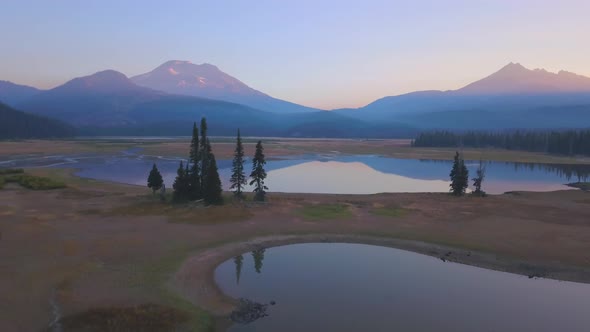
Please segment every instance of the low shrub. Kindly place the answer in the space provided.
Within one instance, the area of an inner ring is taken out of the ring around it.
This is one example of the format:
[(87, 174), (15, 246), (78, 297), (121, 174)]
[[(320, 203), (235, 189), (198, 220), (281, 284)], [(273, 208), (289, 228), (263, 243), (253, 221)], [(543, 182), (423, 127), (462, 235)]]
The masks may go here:
[(22, 186), (29, 189), (36, 190), (47, 190), (64, 188), (66, 187), (65, 183), (50, 178), (30, 175), (24, 174), (19, 177), (18, 183)]
[(575, 183), (570, 183), (566, 185), (573, 188), (577, 188), (583, 191), (590, 191), (590, 182), (577, 182)]
[(0, 169), (0, 175), (17, 174), (22, 174), (24, 173), (24, 169), (17, 169), (8, 168), (4, 169)]
[(34, 190), (47, 190), (64, 188), (67, 186), (63, 182), (53, 179), (45, 177), (36, 176), (28, 174), (20, 173), (13, 173), (0, 177), (4, 183), (17, 183), (26, 188)]

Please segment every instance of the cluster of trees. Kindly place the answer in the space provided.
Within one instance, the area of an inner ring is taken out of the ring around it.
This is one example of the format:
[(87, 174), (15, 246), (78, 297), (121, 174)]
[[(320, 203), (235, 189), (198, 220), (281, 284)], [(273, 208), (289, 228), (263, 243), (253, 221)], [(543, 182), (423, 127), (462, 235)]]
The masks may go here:
[[(459, 152), (455, 153), (453, 165), (450, 175), (451, 182), (450, 187), (450, 191), (453, 195), (458, 196), (464, 195), (469, 185), (469, 171), (462, 156)], [(472, 194), (479, 196), (485, 196), (485, 192), (482, 190), (482, 186), (485, 176), (486, 169), (483, 161), (480, 161), (478, 169), (476, 171), (476, 176), (472, 178), (474, 190)]]
[[(189, 157), (186, 163), (180, 161), (173, 187), (173, 200), (177, 202), (202, 200), (209, 205), (218, 205), (223, 204), (222, 190), (223, 190), (215, 156), (212, 151), (211, 144), (207, 135), (207, 126), (206, 119), (202, 118), (200, 124), (200, 131), (195, 122), (193, 126)], [(236, 145), (232, 167), (232, 174), (230, 180), (232, 190), (236, 198), (243, 199), (243, 191), (247, 181), (244, 171), (244, 150), (241, 136), (238, 128)], [(258, 141), (253, 162), (250, 185), (254, 185), (255, 200), (264, 202), (267, 188), (264, 182), (267, 175), (264, 168), (266, 163), (262, 142)], [(163, 179), (155, 163), (148, 177), (148, 187), (154, 191), (161, 190), (164, 186)]]
[(437, 131), (421, 133), (412, 143), (415, 147), (462, 147), (485, 148), (489, 147), (516, 150), (539, 152), (568, 155), (590, 155), (590, 129), (584, 130), (548, 131), (523, 131), (491, 132), (475, 131), (463, 132)]

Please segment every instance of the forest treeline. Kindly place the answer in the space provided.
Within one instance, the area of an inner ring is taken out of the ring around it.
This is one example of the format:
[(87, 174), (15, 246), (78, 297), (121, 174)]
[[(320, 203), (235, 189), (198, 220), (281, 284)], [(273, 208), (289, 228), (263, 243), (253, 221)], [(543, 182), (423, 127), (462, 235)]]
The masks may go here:
[(517, 150), (566, 155), (590, 155), (590, 129), (585, 129), (581, 130), (547, 131), (525, 131), (521, 130), (506, 132), (492, 132), (474, 131), (462, 132), (440, 131), (424, 132), (420, 134), (413, 140), (412, 145), (416, 147), (461, 147), (484, 148), (501, 148), (511, 150)]
[(70, 137), (76, 135), (76, 129), (71, 126), (60, 121), (36, 115), (25, 113), (14, 109), (4, 104), (0, 103), (0, 139), (44, 138), (53, 138)]

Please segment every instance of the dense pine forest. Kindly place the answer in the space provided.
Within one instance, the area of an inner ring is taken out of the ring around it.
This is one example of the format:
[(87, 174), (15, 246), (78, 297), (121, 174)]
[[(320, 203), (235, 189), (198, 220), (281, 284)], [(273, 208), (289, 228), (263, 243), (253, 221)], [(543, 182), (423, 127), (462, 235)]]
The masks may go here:
[(517, 150), (566, 155), (583, 155), (590, 156), (590, 129), (582, 130), (550, 131), (523, 131), (497, 132), (481, 132), (477, 131), (461, 132), (439, 131), (426, 132), (419, 134), (412, 144), (416, 147), (460, 147), (483, 148), (501, 148), (511, 150)]
[(0, 139), (42, 138), (47, 138), (70, 137), (76, 135), (76, 129), (60, 121), (26, 113), (16, 110), (4, 104), (0, 103)]

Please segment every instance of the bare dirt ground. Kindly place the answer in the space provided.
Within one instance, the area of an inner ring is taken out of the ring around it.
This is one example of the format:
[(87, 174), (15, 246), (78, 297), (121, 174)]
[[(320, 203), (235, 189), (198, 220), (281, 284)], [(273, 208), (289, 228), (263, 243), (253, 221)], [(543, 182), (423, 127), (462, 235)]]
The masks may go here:
[[(213, 316), (226, 313), (231, 301), (218, 292), (212, 278), (214, 267), (238, 253), (260, 246), (270, 246), (288, 243), (326, 241), (371, 243), (392, 246), (436, 256), (451, 252), (450, 260), (501, 270), (586, 282), (590, 280), (590, 193), (580, 191), (565, 191), (546, 193), (515, 193), (483, 198), (469, 197), (457, 198), (444, 194), (318, 195), (306, 194), (270, 194), (267, 204), (229, 203), (222, 207), (204, 207), (192, 205), (171, 206), (152, 197), (147, 188), (84, 180), (70, 176), (67, 171), (39, 169), (30, 171), (61, 178), (68, 183), (68, 188), (50, 191), (30, 191), (9, 183), (0, 193), (0, 331), (36, 331), (46, 327), (55, 317), (77, 313), (93, 308), (108, 306), (125, 306), (154, 303), (188, 311), (196, 322), (191, 330), (205, 330), (211, 326)], [(345, 217), (332, 218), (328, 210), (310, 218), (308, 208), (334, 204), (342, 205), (346, 211)]]

